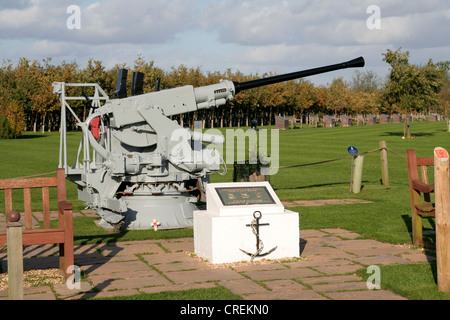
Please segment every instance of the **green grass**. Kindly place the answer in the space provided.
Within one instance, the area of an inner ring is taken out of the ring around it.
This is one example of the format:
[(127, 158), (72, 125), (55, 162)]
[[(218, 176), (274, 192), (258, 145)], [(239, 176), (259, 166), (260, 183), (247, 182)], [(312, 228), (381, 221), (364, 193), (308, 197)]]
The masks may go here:
[[(363, 187), (360, 193), (352, 195), (349, 191), (351, 159), (347, 159), (326, 163), (279, 170), (277, 174), (270, 177), (270, 181), (280, 199), (285, 201), (338, 198), (355, 198), (373, 201), (369, 204), (333, 205), (314, 207), (297, 207), (289, 209), (299, 212), (300, 220), (300, 229), (341, 228), (359, 233), (364, 237), (396, 244), (411, 243), (411, 227), (410, 200), (406, 164), (407, 160), (388, 151), (388, 157), (390, 185), (386, 187), (381, 184), (381, 172), (379, 152), (365, 154), (363, 177)], [(418, 156), (432, 156), (434, 148), (439, 146), (450, 150), (450, 133), (446, 132), (445, 122), (412, 122), (411, 127), (415, 139), (403, 140), (403, 124), (396, 124), (327, 128), (309, 128), (280, 131), (279, 154), (280, 166), (288, 166), (314, 163), (348, 156), (347, 150), (348, 146), (356, 146), (361, 153), (378, 148), (381, 140), (386, 141), (388, 148), (404, 156), (407, 149), (416, 149)], [(19, 140), (0, 140), (0, 178), (20, 177), (55, 171), (58, 165), (59, 151), (59, 133), (34, 134), (26, 132)], [(115, 234), (97, 227), (94, 222), (94, 218), (81, 217), (74, 219), (75, 242), (81, 244), (130, 240), (173, 238), (193, 236), (192, 229), (157, 231), (126, 231)], [(74, 203), (74, 211), (84, 210), (84, 204), (78, 200), (76, 186), (68, 181), (68, 200)], [(71, 132), (67, 136), (70, 154), (73, 158), (82, 135), (78, 132)], [(224, 176), (217, 174), (211, 175), (211, 182), (232, 182), (232, 170)], [(425, 229), (434, 229), (434, 219), (429, 219), (425, 221)], [(432, 277), (422, 279), (428, 283), (435, 285)], [(435, 242), (434, 235), (430, 235), (426, 240)], [(4, 207), (3, 198), (0, 194), (0, 208)], [(397, 273), (402, 280), (406, 277)]]
[[(450, 300), (450, 293), (439, 292), (436, 283), (436, 274), (437, 274), (435, 261), (428, 263), (413, 264), (401, 265), (392, 265), (380, 266), (380, 283), (381, 289), (390, 290), (395, 293), (405, 297), (411, 300)], [(361, 269), (357, 271), (358, 275), (367, 280), (370, 275), (366, 273), (366, 269)]]

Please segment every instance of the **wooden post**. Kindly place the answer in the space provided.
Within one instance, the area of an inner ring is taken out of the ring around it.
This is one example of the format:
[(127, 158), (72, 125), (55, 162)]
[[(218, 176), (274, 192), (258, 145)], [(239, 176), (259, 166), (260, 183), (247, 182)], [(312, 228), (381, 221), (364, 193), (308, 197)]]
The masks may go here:
[(389, 186), (389, 180), (388, 163), (387, 158), (386, 141), (381, 141), (379, 142), (380, 150), (381, 169), (382, 179), (382, 184), (386, 186)]
[(436, 246), (437, 268), (438, 291), (450, 292), (450, 227), (449, 174), (449, 156), (447, 151), (443, 148), (437, 147), (434, 151), (435, 189), (436, 229)]
[(352, 181), (352, 192), (355, 193), (359, 193), (361, 189), (362, 179), (363, 165), (364, 161), (364, 157), (363, 155), (359, 155), (355, 157), (354, 158), (353, 164)]
[(8, 215), (9, 223), (6, 224), (7, 230), (7, 245), (8, 267), (8, 296), (9, 300), (23, 300), (23, 258), (22, 223), (19, 222), (20, 218), (20, 213), (17, 211), (11, 211)]

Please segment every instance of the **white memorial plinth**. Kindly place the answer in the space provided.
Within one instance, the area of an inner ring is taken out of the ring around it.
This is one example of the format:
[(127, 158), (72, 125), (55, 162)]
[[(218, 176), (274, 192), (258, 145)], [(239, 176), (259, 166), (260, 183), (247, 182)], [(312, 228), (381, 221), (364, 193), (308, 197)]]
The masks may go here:
[(208, 184), (206, 188), (207, 210), (194, 211), (193, 217), (194, 221), (194, 245), (196, 254), (214, 264), (244, 261), (250, 261), (253, 254), (257, 253), (257, 236), (254, 231), (259, 230), (259, 238), (262, 242), (260, 256), (253, 257), (254, 262), (261, 259), (275, 259), (300, 257), (300, 250), (299, 213), (287, 210), (286, 211), (268, 181), (257, 182), (219, 183)]

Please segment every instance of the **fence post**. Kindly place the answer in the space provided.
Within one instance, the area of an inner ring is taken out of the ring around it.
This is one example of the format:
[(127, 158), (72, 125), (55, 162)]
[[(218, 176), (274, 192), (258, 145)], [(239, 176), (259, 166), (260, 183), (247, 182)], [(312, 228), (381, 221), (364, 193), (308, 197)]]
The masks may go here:
[(379, 142), (380, 150), (381, 169), (382, 179), (382, 184), (386, 186), (389, 186), (389, 180), (388, 163), (387, 158), (386, 141), (381, 141)]
[(23, 258), (22, 223), (19, 222), (20, 218), (20, 213), (17, 211), (11, 211), (8, 215), (9, 223), (6, 224), (7, 230), (7, 246), (8, 268), (8, 296), (9, 300), (23, 300)]
[(436, 231), (436, 246), (437, 268), (438, 291), (450, 292), (450, 254), (449, 250), (450, 246), (450, 223), (449, 178), (449, 156), (447, 151), (442, 148), (438, 147), (434, 149), (434, 169), (435, 187)]
[(351, 184), (352, 186), (352, 190), (350, 190), (354, 193), (359, 193), (361, 189), (362, 179), (363, 166), (364, 160), (364, 156), (362, 155), (358, 155), (354, 158), (352, 172), (352, 180)]

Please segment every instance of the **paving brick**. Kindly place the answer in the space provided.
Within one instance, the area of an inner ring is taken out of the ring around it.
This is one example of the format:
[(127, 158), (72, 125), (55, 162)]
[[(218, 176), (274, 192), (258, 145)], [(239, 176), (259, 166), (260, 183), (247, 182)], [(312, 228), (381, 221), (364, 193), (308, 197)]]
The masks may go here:
[(331, 234), (336, 235), (342, 238), (349, 239), (353, 239), (361, 237), (361, 235), (357, 233), (351, 232), (347, 230), (343, 229), (336, 228), (334, 229), (321, 229), (321, 231), (326, 232)]
[(341, 249), (345, 248), (346, 251), (352, 249), (360, 248), (364, 249), (371, 248), (388, 248), (393, 246), (390, 244), (380, 242), (375, 240), (369, 239), (356, 239), (354, 240), (345, 240), (334, 243), (333, 242), (333, 246), (339, 249)]
[[(150, 254), (146, 254), (142, 255), (142, 258), (147, 261), (148, 265), (157, 265), (171, 263), (179, 262), (183, 262), (198, 261), (198, 259), (191, 257), (187, 254), (182, 252), (178, 252), (176, 253), (172, 253)], [(204, 267), (207, 267), (206, 263)]]
[(362, 257), (377, 256), (394, 255), (397, 255), (409, 253), (409, 250), (404, 248), (398, 247), (384, 247), (382, 248), (351, 248), (345, 249), (345, 253), (346, 252)]
[(137, 289), (146, 287), (163, 286), (171, 284), (166, 278), (160, 275), (154, 275), (156, 276), (144, 277), (137, 277), (115, 280), (117, 279), (108, 279), (104, 281), (100, 282), (93, 280), (95, 288), (101, 291), (121, 290), (128, 289)]
[(332, 299), (337, 300), (407, 300), (406, 298), (396, 295), (390, 291), (382, 290), (368, 290), (364, 291), (354, 291), (334, 292), (330, 292), (325, 294)]
[(42, 286), (40, 287), (36, 287), (24, 288), (24, 300), (56, 300), (56, 298), (51, 289), (49, 286)]
[(315, 237), (304, 239), (306, 241), (306, 245), (309, 244), (317, 244), (322, 246), (325, 247), (327, 246), (330, 247), (334, 245), (335, 241), (343, 241), (343, 239), (336, 235), (329, 234), (325, 234), (325, 235), (319, 237)]
[(367, 289), (367, 285), (366, 282), (360, 282), (338, 282), (334, 283), (322, 284), (312, 285), (312, 290), (319, 292), (341, 291), (354, 290), (362, 290)]
[(319, 276), (320, 273), (309, 268), (295, 268), (287, 269), (282, 270), (277, 270), (255, 271), (246, 271), (244, 274), (254, 280), (270, 280), (289, 279), (307, 277), (315, 276)]
[(272, 263), (264, 264), (256, 264), (238, 265), (233, 268), (238, 272), (251, 271), (255, 271), (276, 270), (282, 270), (286, 269), (286, 266), (276, 262)]
[(127, 296), (136, 295), (140, 292), (136, 289), (125, 289), (123, 290), (106, 291), (96, 292), (86, 293), (79, 295), (78, 299), (98, 299), (114, 297), (123, 296)]
[(91, 290), (92, 289), (92, 285), (88, 282), (86, 282), (82, 281), (81, 283), (80, 281), (80, 288), (69, 288), (65, 283), (63, 284), (55, 284), (53, 285), (53, 289), (58, 298), (65, 298), (72, 297), (76, 296), (80, 294), (80, 292), (86, 292)]
[(154, 293), (170, 291), (181, 291), (194, 289), (198, 289), (213, 288), (217, 285), (213, 282), (202, 282), (204, 283), (200, 283), (178, 284), (170, 284), (163, 286), (146, 287), (142, 288), (139, 289), (139, 292), (146, 293)]
[(353, 261), (366, 265), (375, 265), (382, 264), (380, 265), (399, 264), (406, 264), (411, 262), (406, 259), (404, 259), (399, 257), (388, 255), (383, 255), (381, 256), (362, 257), (353, 259)]
[(326, 233), (319, 230), (316, 230), (312, 229), (310, 230), (300, 230), (301, 236), (309, 238), (318, 237), (326, 235)]
[(280, 290), (275, 290), (265, 293), (258, 293), (246, 295), (242, 295), (245, 300), (328, 300), (327, 298), (320, 294), (312, 290), (306, 290), (300, 289), (298, 290), (288, 290), (284, 291)]
[(300, 267), (304, 267), (327, 266), (331, 266), (335, 265), (344, 264), (350, 259), (357, 258), (353, 255), (351, 255), (342, 252), (342, 253), (333, 254), (327, 255), (317, 255), (309, 256), (304, 260), (292, 262), (288, 262), (284, 263), (285, 266), (293, 268)]
[(265, 281), (264, 284), (272, 290), (290, 290), (307, 289), (306, 287), (299, 283), (295, 281), (288, 279), (284, 279), (286, 280), (279, 280)]
[(129, 262), (114, 262), (96, 265), (85, 266), (81, 266), (80, 269), (84, 271), (88, 274), (91, 275), (106, 274), (112, 276), (122, 277), (127, 274), (140, 272), (147, 273), (145, 272), (152, 273), (156, 273), (153, 269), (142, 261), (133, 261)]
[(205, 269), (208, 267), (205, 264), (198, 261), (181, 261), (177, 262), (171, 262), (157, 265), (154, 267), (163, 272), (178, 271), (197, 270), (201, 269)]
[(318, 284), (340, 283), (344, 282), (361, 281), (361, 278), (354, 274), (350, 275), (346, 275), (328, 276), (315, 277), (303, 278), (301, 280), (302, 283), (309, 284), (309, 285)]
[(244, 294), (257, 293), (266, 292), (267, 290), (263, 287), (260, 285), (249, 279), (241, 279), (239, 280), (232, 280), (222, 281), (221, 280), (220, 285), (226, 288), (232, 292), (232, 293), (240, 295)]
[(163, 274), (177, 284), (201, 282), (212, 281), (231, 280), (244, 279), (244, 277), (238, 273), (232, 270), (228, 269), (209, 269), (211, 270), (203, 269), (199, 270), (181, 271), (171, 272), (167, 272)]
[(329, 246), (323, 246), (325, 245), (319, 243), (313, 244), (311, 244), (307, 243), (303, 249), (300, 256), (307, 257), (310, 255), (329, 254), (335, 254), (342, 253), (342, 251), (336, 248)]
[(99, 248), (100, 253), (104, 256), (108, 257), (109, 256), (121, 256), (125, 255), (126, 256), (130, 255), (134, 256), (136, 254), (163, 253), (165, 252), (163, 248), (155, 243), (142, 243), (130, 242), (128, 243), (122, 243), (112, 244)]
[(35, 294), (29, 295), (24, 295), (24, 300), (56, 300), (56, 298), (54, 294), (52, 293), (39, 293)]
[(356, 271), (357, 270), (362, 268), (363, 266), (356, 264), (349, 264), (347, 265), (328, 266), (322, 267), (315, 267), (314, 269), (326, 275), (334, 275), (351, 273)]
[(194, 243), (193, 238), (180, 238), (182, 239), (164, 240), (160, 241), (161, 245), (165, 248), (167, 248), (171, 253), (187, 251), (190, 252), (194, 252)]

